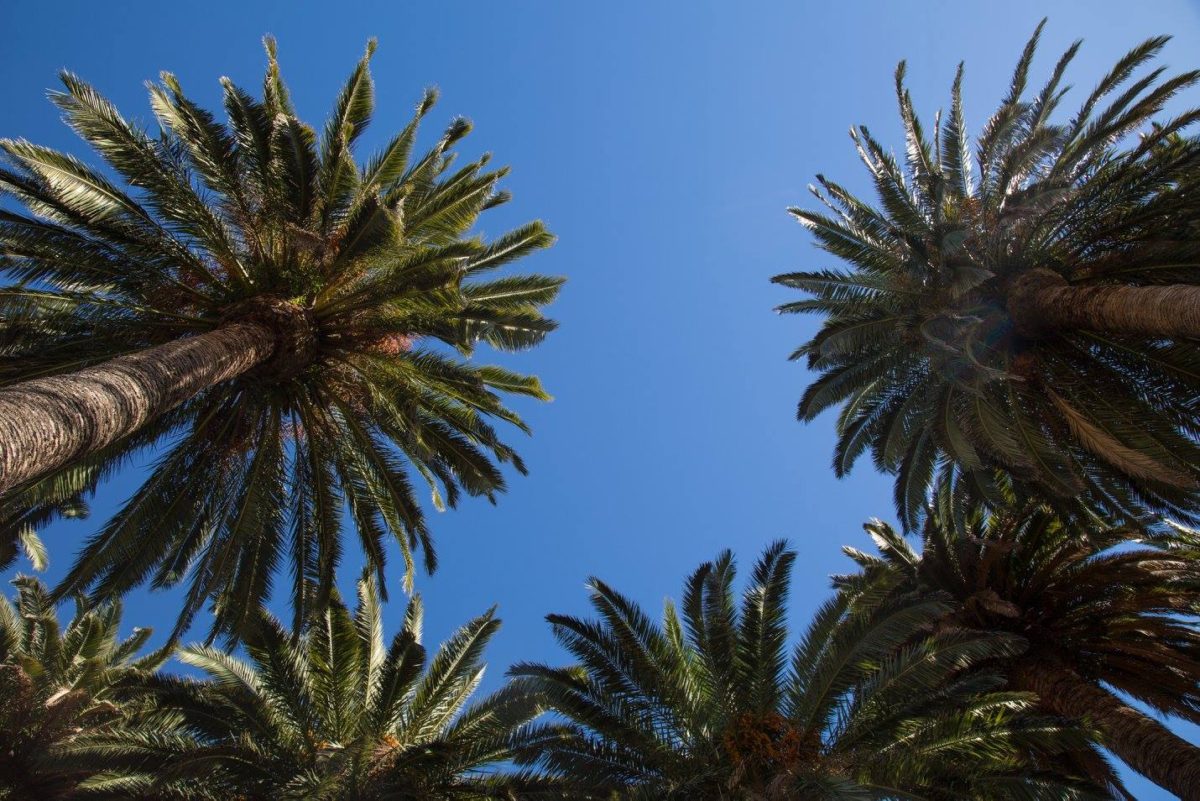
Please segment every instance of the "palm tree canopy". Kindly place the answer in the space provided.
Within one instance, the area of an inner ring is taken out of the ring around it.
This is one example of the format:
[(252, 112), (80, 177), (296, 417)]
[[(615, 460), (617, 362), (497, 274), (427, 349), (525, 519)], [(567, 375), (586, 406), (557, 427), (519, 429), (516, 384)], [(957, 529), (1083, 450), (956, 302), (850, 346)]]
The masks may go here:
[[(957, 625), (1018, 635), (1030, 643), (1025, 659), (1065, 663), (1086, 680), (1105, 683), (1163, 713), (1200, 723), (1200, 534), (1173, 526), (1164, 533), (1136, 531), (1095, 522), (1087, 527), (1065, 522), (1046, 507), (1026, 507), (988, 516), (976, 513), (957, 522), (934, 512), (923, 527), (923, 549), (918, 553), (888, 524), (875, 520), (865, 525), (881, 552), (877, 556), (850, 548), (845, 549), (872, 581), (881, 572), (893, 573), (907, 590), (923, 590), (951, 598), (951, 614)], [(863, 578), (851, 576), (838, 579), (846, 587)]]
[(411, 583), (417, 549), (431, 572), (437, 562), (415, 484), (428, 483), (436, 507), (453, 506), (463, 491), (493, 499), (506, 485), (497, 463), (524, 464), (490, 424), (496, 419), (527, 431), (502, 394), (548, 398), (537, 379), (468, 360), (479, 341), (505, 351), (534, 346), (555, 326), (540, 310), (554, 299), (562, 279), (538, 275), (492, 276), (493, 271), (551, 244), (553, 237), (536, 221), (490, 240), (470, 233), (481, 213), (509, 199), (497, 186), (507, 170), (490, 168), (488, 155), (456, 168), (452, 148), (472, 127), (456, 118), (430, 150), (413, 158), (419, 123), (436, 102), (436, 91), (426, 91), (411, 121), (376, 154), (357, 164), (353, 151), (372, 116), (371, 44), (344, 86), (320, 135), (297, 118), (268, 37), (268, 68), (260, 100), (223, 78), (226, 123), (193, 103), (170, 73), (149, 89), (159, 133), (138, 129), (82, 79), (64, 72), (64, 91), (51, 95), (69, 125), (104, 158), (119, 182), (73, 157), (25, 141), (1, 140), (0, 191), (24, 206), (23, 211), (0, 210), (0, 266), (17, 282), (0, 291), (0, 388), (36, 377), (58, 375), (247, 319), (270, 327), (276, 339), (272, 356), (245, 374), (202, 391), (122, 441), (7, 495), (0, 517), (8, 541), (36, 549), (35, 527), (66, 510), (140, 450), (168, 442), (146, 480), (86, 546), (57, 594), (86, 590), (95, 598), (113, 597), (142, 582), (165, 588), (187, 580), (187, 595), (176, 636), (211, 599), (218, 631), (231, 636), (269, 592), (278, 566), (290, 563), (296, 621), (324, 603), (343, 549), (342, 510), (347, 507), (367, 562), (384, 581), (386, 541), (397, 539)]
[(131, 684), (143, 680), (169, 657), (169, 647), (138, 657), (152, 630), (137, 627), (129, 637), (120, 639), (121, 604), (117, 602), (90, 608), (78, 601), (75, 615), (65, 628), (61, 627), (48, 589), (33, 577), (20, 576), (13, 582), (19, 590), (16, 605), (0, 596), (0, 755), (0, 799), (129, 798), (140, 787), (137, 775), (111, 770), (114, 762), (91, 759), (90, 747), (97, 741), (116, 736), (135, 736), (140, 731), (139, 722), (125, 702)]
[(517, 747), (531, 747), (539, 732), (528, 724), (541, 710), (535, 698), (512, 686), (469, 704), (483, 675), (482, 652), (500, 624), (491, 611), (462, 626), (429, 660), (421, 642), (422, 606), (419, 595), (410, 600), (401, 629), (388, 645), (384, 641), (381, 605), (373, 579), (364, 577), (358, 586), (358, 609), (352, 614), (335, 594), (326, 610), (314, 614), (301, 637), (295, 637), (263, 611), (247, 641), (247, 661), (207, 645), (182, 648), (180, 659), (208, 675), (206, 681), (160, 676), (152, 694), (164, 712), (175, 712), (185, 739), (145, 743), (146, 753), (162, 764), (158, 774), (164, 781), (202, 786), (212, 797), (259, 799), (510, 799), (521, 793), (551, 798), (553, 786), (533, 774), (481, 773), (511, 758)]
[(549, 617), (557, 638), (580, 663), (568, 669), (522, 663), (512, 672), (545, 696), (549, 706), (570, 721), (566, 731), (522, 757), (573, 780), (597, 798), (814, 799), (1079, 798), (1079, 787), (1045, 777), (1020, 755), (1034, 743), (1047, 747), (1069, 734), (1026, 714), (1029, 697), (999, 690), (997, 678), (967, 667), (1021, 649), (1019, 637), (963, 635), (914, 637), (922, 623), (944, 606), (938, 599), (880, 604), (881, 589), (840, 594), (823, 605), (788, 657), (785, 609), (794, 554), (779, 542), (766, 549), (738, 606), (733, 593), (734, 561), (728, 551), (700, 568), (686, 581), (681, 613), (668, 601), (661, 625), (651, 620), (636, 604), (595, 578), (589, 583), (598, 621), (555, 615)]
[[(847, 268), (791, 273), (773, 279), (813, 297), (781, 306), (780, 311), (824, 314), (821, 330), (792, 354), (820, 373), (799, 402), (801, 420), (841, 405), (833, 467), (840, 477), (869, 449), (877, 467), (896, 474), (895, 500), (906, 528), (918, 527), (931, 484), (952, 486), (961, 499), (1001, 504), (1014, 492), (1050, 500), (1062, 509), (1140, 518), (1154, 511), (1193, 521), (1200, 512), (1200, 449), (1196, 399), (1200, 388), (1200, 354), (1196, 336), (1169, 332), (1167, 315), (1153, 313), (1154, 304), (1173, 298), (1196, 309), (1200, 270), (1200, 141), (1178, 135), (1200, 115), (1192, 109), (1151, 128), (1149, 122), (1180, 91), (1197, 83), (1200, 71), (1164, 77), (1162, 68), (1138, 76), (1168, 39), (1149, 39), (1119, 60), (1069, 120), (1054, 121), (1066, 90), (1060, 82), (1080, 43), (1066, 50), (1046, 84), (1030, 98), (1025, 88), (1041, 25), (1019, 59), (1008, 93), (979, 133), (972, 155), (962, 104), (962, 67), (954, 81), (949, 114), (926, 134), (904, 85), (904, 63), (896, 71), (896, 88), (905, 135), (905, 158), (899, 162), (862, 126), (851, 134), (880, 199), (876, 207), (820, 175), (813, 193), (832, 213), (790, 209), (813, 234), (819, 247), (847, 262)], [(1065, 297), (1058, 310), (1083, 316), (1097, 301), (1128, 289), (1118, 313), (1162, 332), (1123, 330), (1107, 317), (1056, 326), (1027, 302), (1030, 297)]]

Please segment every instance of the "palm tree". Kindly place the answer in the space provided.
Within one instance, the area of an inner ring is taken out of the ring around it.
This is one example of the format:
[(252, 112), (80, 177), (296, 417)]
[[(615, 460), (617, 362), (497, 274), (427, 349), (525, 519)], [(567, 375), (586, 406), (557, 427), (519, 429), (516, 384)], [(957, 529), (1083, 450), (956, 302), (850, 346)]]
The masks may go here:
[(781, 274), (773, 280), (813, 296), (778, 308), (783, 312), (816, 312), (826, 316), (819, 332), (792, 354), (820, 373), (799, 402), (800, 419), (841, 404), (833, 467), (840, 477), (870, 448), (877, 467), (896, 474), (895, 501), (906, 528), (917, 528), (931, 483), (953, 486), (963, 500), (998, 502), (1013, 490), (1051, 500), (1065, 510), (1096, 510), (1126, 519), (1157, 511), (1191, 521), (1200, 513), (1200, 425), (1194, 400), (1200, 385), (1200, 238), (1200, 141), (1177, 135), (1200, 115), (1191, 109), (1157, 127), (1146, 127), (1171, 98), (1200, 79), (1194, 70), (1161, 81), (1162, 68), (1135, 79), (1135, 72), (1159, 52), (1168, 37), (1147, 40), (1118, 61), (1069, 121), (1051, 121), (1065, 93), (1060, 82), (1080, 43), (1069, 48), (1037, 95), (1025, 97), (1029, 68), (1042, 28), (1040, 24), (1017, 64), (1009, 92), (977, 138), (974, 166), (962, 106), (962, 67), (953, 84), (950, 113), (927, 138), (903, 81), (903, 62), (895, 79), (907, 150), (903, 166), (863, 126), (851, 133), (881, 201), (878, 209), (822, 176), (813, 192), (833, 213), (790, 209), (824, 250), (848, 262), (850, 268)]
[(13, 582), (19, 590), (16, 605), (0, 596), (0, 799), (22, 799), (133, 798), (146, 779), (135, 772), (136, 762), (126, 765), (94, 758), (91, 748), (105, 739), (145, 736), (149, 721), (141, 719), (126, 698), (130, 684), (145, 680), (170, 654), (166, 648), (135, 659), (152, 630), (138, 627), (128, 638), (119, 639), (121, 608), (119, 602), (89, 608), (80, 604), (68, 626), (61, 630), (50, 594), (40, 582), (30, 577), (19, 577)]
[(785, 609), (794, 554), (778, 542), (764, 551), (737, 612), (732, 587), (735, 571), (730, 552), (702, 566), (686, 581), (681, 617), (669, 601), (660, 626), (631, 601), (595, 578), (589, 584), (597, 622), (554, 614), (548, 618), (559, 641), (580, 661), (571, 668), (522, 663), (511, 671), (569, 722), (568, 730), (521, 755), (523, 760), (570, 778), (595, 798), (712, 799), (930, 799), (1077, 798), (1081, 791), (1073, 782), (1052, 778), (1020, 758), (1028, 745), (1052, 743), (1065, 733), (1023, 714), (1030, 703), (1024, 694), (999, 691), (996, 679), (965, 668), (1021, 649), (1017, 638), (954, 634), (911, 641), (916, 627), (943, 604), (929, 598), (884, 605), (878, 589), (858, 594), (842, 593), (823, 605), (787, 660)]
[(386, 646), (378, 594), (372, 579), (364, 577), (358, 586), (358, 607), (353, 616), (335, 595), (326, 611), (315, 613), (302, 637), (294, 637), (263, 611), (247, 641), (248, 662), (206, 645), (181, 649), (181, 661), (208, 674), (205, 681), (160, 675), (151, 693), (162, 711), (175, 713), (189, 740), (146, 744), (146, 756), (160, 765), (156, 776), (170, 785), (201, 786), (215, 798), (265, 799), (435, 799), (471, 801), (525, 797), (553, 797), (553, 784), (532, 774), (481, 773), (509, 759), (517, 746), (531, 747), (540, 732), (527, 724), (541, 711), (535, 698), (515, 688), (506, 688), (468, 706), (468, 701), (483, 677), (482, 652), (500, 624), (491, 611), (462, 626), (428, 662), (421, 642), (422, 606), (419, 595), (410, 599), (401, 631)]
[(428, 482), (436, 506), (455, 505), (461, 491), (493, 499), (505, 484), (496, 462), (523, 463), (489, 423), (497, 419), (527, 430), (499, 393), (548, 398), (536, 378), (465, 361), (480, 340), (505, 351), (535, 345), (555, 326), (539, 310), (554, 299), (562, 279), (536, 275), (490, 278), (487, 273), (551, 244), (552, 236), (536, 221), (489, 241), (470, 233), (480, 213), (509, 199), (497, 186), (507, 170), (488, 170), (488, 155), (455, 170), (452, 147), (472, 126), (457, 118), (428, 153), (411, 160), (419, 122), (435, 104), (436, 92), (426, 91), (411, 122), (378, 153), (357, 166), (352, 151), (372, 115), (371, 46), (350, 77), (321, 136), (297, 119), (268, 37), (269, 60), (262, 101), (223, 79), (227, 124), (190, 101), (170, 73), (149, 91), (161, 132), (154, 136), (128, 123), (109, 102), (75, 75), (62, 74), (65, 91), (52, 96), (69, 124), (129, 186), (123, 187), (73, 157), (22, 141), (0, 140), (8, 167), (0, 170), (0, 190), (25, 205), (26, 214), (0, 209), (0, 263), (18, 282), (0, 291), (0, 485), (9, 495), (0, 523), (10, 538), (29, 509), (44, 518), (73, 503), (141, 449), (170, 441), (150, 476), (88, 545), (56, 594), (88, 589), (96, 599), (115, 596), (142, 582), (171, 587), (191, 575), (178, 635), (208, 598), (216, 605), (218, 630), (230, 635), (268, 594), (276, 565), (291, 562), (296, 621), (325, 602), (341, 552), (341, 510), (347, 505), (368, 563), (383, 576), (385, 540), (397, 538), (410, 582), (418, 547), (429, 571), (436, 560), (414, 482)]
[[(920, 554), (887, 524), (875, 520), (865, 526), (881, 550), (881, 558), (846, 548), (873, 582), (881, 572), (894, 575), (899, 592), (924, 591), (953, 599), (940, 625), (1021, 636), (1029, 643), (1028, 651), (1005, 660), (1003, 667), (1014, 689), (1036, 692), (1044, 711), (1074, 721), (1085, 721), (1097, 731), (1099, 741), (1137, 771), (1183, 799), (1200, 799), (1200, 750), (1122, 699), (1127, 695), (1160, 712), (1200, 723), (1200, 536), (1183, 529), (1137, 536), (1128, 529), (1095, 522), (1087, 526), (1065, 523), (1048, 508), (1031, 506), (986, 516), (975, 512), (957, 523), (940, 511), (928, 515)], [(841, 580), (853, 587), (862, 575)]]

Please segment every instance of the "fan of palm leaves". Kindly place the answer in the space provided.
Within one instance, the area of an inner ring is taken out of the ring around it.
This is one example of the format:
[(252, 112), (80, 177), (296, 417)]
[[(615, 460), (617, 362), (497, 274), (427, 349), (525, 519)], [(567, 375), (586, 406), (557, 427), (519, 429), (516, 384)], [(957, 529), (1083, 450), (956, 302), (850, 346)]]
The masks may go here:
[(568, 731), (521, 756), (572, 780), (590, 797), (674, 799), (1061, 799), (1084, 797), (1073, 783), (1050, 778), (1021, 756), (1034, 743), (1046, 747), (1072, 739), (1071, 734), (1028, 714), (1029, 696), (1002, 690), (997, 677), (967, 668), (1021, 650), (1019, 637), (966, 634), (914, 637), (945, 606), (938, 600), (893, 601), (883, 585), (856, 593), (844, 592), (822, 605), (788, 659), (785, 611), (794, 554), (778, 542), (764, 551), (738, 609), (733, 592), (734, 562), (728, 551), (700, 568), (686, 581), (681, 613), (668, 601), (661, 626), (649, 618), (636, 604), (595, 578), (589, 584), (598, 621), (558, 615), (548, 617), (557, 637), (580, 664), (562, 669), (535, 663), (517, 665), (511, 673), (545, 696), (550, 707), (569, 721)]
[(780, 311), (824, 314), (822, 329), (794, 353), (820, 374), (799, 402), (801, 420), (841, 405), (833, 467), (840, 477), (869, 449), (877, 467), (896, 474), (895, 500), (906, 528), (917, 527), (932, 484), (952, 485), (963, 507), (979, 501), (1002, 504), (1015, 493), (1048, 499), (1067, 512), (1093, 510), (1142, 520), (1151, 511), (1194, 520), (1200, 509), (1200, 449), (1196, 399), (1200, 388), (1200, 280), (1200, 141), (1178, 135), (1200, 116), (1194, 108), (1153, 127), (1149, 121), (1200, 77), (1195, 70), (1164, 79), (1162, 68), (1137, 74), (1165, 45), (1167, 36), (1148, 40), (1119, 60), (1069, 120), (1054, 121), (1066, 89), (1061, 82), (1079, 42), (1059, 59), (1048, 81), (1030, 98), (1025, 92), (1041, 25), (1020, 57), (1008, 94), (981, 130), (972, 155), (962, 103), (962, 67), (954, 81), (949, 115), (926, 134), (903, 82), (904, 64), (896, 71), (896, 88), (905, 135), (905, 158), (899, 162), (862, 126), (851, 134), (880, 199), (878, 208), (822, 176), (812, 191), (833, 213), (790, 209), (823, 249), (847, 262), (848, 268), (782, 274), (773, 280), (813, 297), (781, 306)]
[(78, 602), (73, 619), (62, 629), (48, 589), (34, 578), (21, 576), (13, 581), (19, 590), (16, 605), (0, 596), (0, 799), (52, 801), (59, 799), (135, 798), (146, 785), (146, 776), (136, 771), (138, 760), (119, 766), (110, 759), (97, 759), (91, 749), (101, 741), (151, 735), (154, 726), (139, 715), (140, 705), (127, 702), (132, 686), (146, 679), (170, 654), (165, 648), (137, 658), (152, 630), (138, 627), (128, 638), (120, 639), (121, 603), (89, 608)]
[(159, 133), (140, 130), (81, 78), (63, 73), (64, 91), (51, 95), (69, 125), (101, 155), (125, 187), (71, 156), (19, 140), (1, 140), (0, 191), (24, 205), (24, 211), (0, 210), (0, 266), (18, 282), (0, 290), (0, 387), (58, 375), (246, 319), (269, 322), (279, 336), (272, 357), (240, 376), (204, 389), (132, 435), (44, 478), (11, 488), (0, 516), (10, 542), (29, 543), (35, 526), (76, 504), (102, 480), (154, 445), (162, 449), (149, 475), (113, 518), (85, 546), (57, 595), (86, 589), (94, 599), (112, 598), (145, 581), (157, 588), (188, 585), (177, 636), (209, 599), (217, 612), (216, 632), (232, 635), (265, 597), (282, 562), (291, 565), (296, 622), (324, 603), (345, 546), (342, 511), (347, 508), (365, 558), (383, 582), (387, 541), (397, 541), (411, 583), (418, 548), (430, 572), (437, 562), (415, 484), (428, 483), (435, 507), (454, 506), (462, 492), (492, 498), (506, 486), (497, 463), (524, 464), (488, 421), (497, 420), (528, 430), (501, 394), (548, 398), (537, 379), (465, 360), (480, 341), (505, 351), (533, 346), (555, 327), (539, 310), (556, 296), (562, 279), (537, 275), (490, 276), (492, 272), (553, 242), (539, 221), (488, 240), (471, 233), (481, 213), (509, 199), (497, 186), (507, 170), (489, 168), (487, 155), (457, 168), (452, 148), (472, 127), (456, 118), (430, 150), (413, 158), (419, 123), (435, 104), (436, 92), (427, 90), (410, 122), (377, 153), (358, 165), (352, 155), (372, 116), (371, 44), (344, 87), (320, 136), (297, 117), (268, 38), (269, 62), (261, 100), (223, 78), (226, 123), (191, 101), (170, 73), (149, 89)]
[(388, 646), (384, 641), (382, 611), (373, 579), (365, 576), (358, 586), (358, 608), (352, 615), (335, 594), (326, 610), (316, 613), (298, 639), (263, 611), (247, 639), (248, 661), (209, 646), (184, 647), (179, 654), (183, 662), (206, 673), (206, 681), (159, 676), (151, 694), (164, 713), (174, 713), (186, 739), (146, 741), (145, 756), (160, 765), (156, 774), (165, 786), (201, 787), (215, 798), (393, 799), (397, 800), (551, 798), (554, 784), (530, 773), (506, 773), (496, 769), (520, 748), (535, 747), (541, 731), (527, 724), (541, 711), (536, 697), (510, 686), (471, 704), (469, 700), (483, 677), (482, 652), (500, 624), (490, 611), (459, 628), (429, 660), (422, 642), (422, 602), (414, 595), (403, 617), (403, 626)]
[[(928, 515), (923, 528), (923, 548), (918, 554), (896, 530), (876, 519), (865, 526), (881, 552), (878, 556), (850, 548), (844, 549), (863, 569), (862, 573), (837, 579), (842, 587), (876, 584), (883, 573), (893, 576), (898, 593), (926, 592), (951, 601), (941, 625), (1020, 636), (1029, 643), (1029, 651), (1004, 659), (1000, 666), (1018, 688), (1037, 691), (1046, 711), (1094, 724), (1099, 741), (1128, 763), (1177, 794), (1200, 785), (1200, 750), (1126, 703), (1110, 687), (1162, 713), (1200, 723), (1200, 535), (1173, 525), (1161, 533), (1138, 531), (1093, 520), (1090, 524), (1067, 523), (1045, 506), (1027, 505), (955, 520), (944, 508)], [(1092, 775), (1123, 792), (1117, 775), (1094, 755), (1082, 754)]]

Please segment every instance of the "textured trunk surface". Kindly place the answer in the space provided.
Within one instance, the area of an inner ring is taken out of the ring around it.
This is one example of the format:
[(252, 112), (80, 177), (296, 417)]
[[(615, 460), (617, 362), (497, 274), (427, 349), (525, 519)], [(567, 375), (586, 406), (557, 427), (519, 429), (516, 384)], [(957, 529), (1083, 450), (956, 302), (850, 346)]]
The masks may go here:
[(1008, 310), (1020, 333), (1031, 336), (1054, 330), (1075, 329), (1168, 338), (1187, 337), (1200, 338), (1200, 287), (1187, 285), (1143, 286), (1106, 285), (1102, 286), (1071, 286), (1055, 272), (1038, 269), (1024, 274), (1015, 282), (1008, 300)]
[(1013, 681), (1019, 688), (1036, 693), (1044, 707), (1064, 718), (1088, 721), (1101, 732), (1106, 747), (1142, 775), (1186, 801), (1200, 801), (1200, 749), (1177, 736), (1157, 721), (1123, 702), (1120, 698), (1100, 687), (1084, 680), (1068, 669), (1051, 661), (1027, 661), (1014, 672)]
[(241, 374), (272, 356), (276, 338), (271, 327), (257, 322), (238, 322), (197, 336), (184, 338), (71, 373), (26, 381), (0, 390), (0, 494), (113, 443), (202, 390)]

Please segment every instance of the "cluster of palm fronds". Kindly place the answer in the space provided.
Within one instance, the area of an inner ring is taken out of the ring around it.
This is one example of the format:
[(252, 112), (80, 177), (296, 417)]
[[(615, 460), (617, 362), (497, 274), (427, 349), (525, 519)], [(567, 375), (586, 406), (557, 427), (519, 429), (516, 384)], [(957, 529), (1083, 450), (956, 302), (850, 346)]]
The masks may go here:
[(429, 659), (421, 640), (422, 610), (419, 596), (411, 598), (400, 633), (385, 644), (379, 596), (372, 577), (360, 581), (358, 608), (352, 615), (336, 595), (297, 637), (264, 612), (258, 612), (246, 637), (248, 660), (208, 646), (185, 647), (176, 656), (206, 675), (205, 681), (181, 678), (153, 671), (170, 655), (168, 648), (136, 661), (131, 659), (150, 632), (140, 629), (128, 641), (118, 641), (119, 604), (83, 610), (60, 632), (45, 588), (33, 579), (21, 578), (17, 607), (0, 600), (0, 676), (5, 686), (0, 708), (0, 741), (4, 755), (0, 797), (16, 799), (97, 798), (180, 799), (277, 798), (336, 799), (500, 799), (550, 786), (539, 776), (477, 774), (480, 768), (512, 758), (518, 748), (535, 746), (540, 732), (529, 723), (541, 710), (534, 697), (514, 686), (467, 706), (483, 672), (481, 653), (500, 623), (488, 612), (465, 625)]
[(470, 703), (483, 674), (482, 652), (499, 625), (491, 610), (461, 627), (430, 659), (421, 640), (422, 601), (414, 595), (389, 645), (374, 576), (363, 575), (354, 613), (336, 596), (295, 632), (260, 610), (244, 634), (244, 658), (206, 644), (182, 648), (176, 656), (204, 679), (157, 673), (172, 647), (133, 659), (149, 632), (118, 641), (119, 604), (80, 608), (61, 632), (48, 593), (35, 579), (19, 578), (17, 605), (0, 600), (0, 744), (6, 757), (0, 775), (9, 798), (597, 799), (1076, 799), (1131, 798), (1100, 748), (1106, 746), (1149, 775), (1186, 789), (1198, 768), (1195, 749), (1123, 699), (1127, 695), (1171, 715), (1200, 720), (1200, 536), (1180, 528), (1129, 547), (1128, 530), (1099, 528), (1079, 532), (1043, 506), (972, 519), (968, 536), (931, 515), (920, 554), (884, 523), (868, 524), (880, 555), (847, 550), (863, 569), (836, 580), (837, 590), (791, 647), (786, 617), (793, 553), (781, 542), (766, 549), (738, 603), (733, 556), (728, 551), (688, 576), (679, 607), (668, 601), (660, 623), (601, 579), (589, 582), (596, 621), (551, 614), (553, 633), (578, 662), (572, 667), (518, 663), (500, 691)]
[[(353, 150), (374, 109), (367, 47), (320, 134), (296, 118), (271, 40), (260, 99), (224, 80), (225, 122), (191, 102), (171, 74), (150, 89), (159, 132), (141, 130), (75, 75), (53, 101), (124, 185), (73, 157), (22, 141), (2, 140), (0, 267), (14, 282), (0, 290), (0, 564), (46, 558), (37, 530), (59, 516), (87, 515), (86, 498), (136, 454), (168, 442), (149, 477), (89, 541), (58, 588), (20, 576), (15, 603), (0, 598), (0, 799), (596, 799), (904, 801), (1130, 799), (1108, 753), (1185, 799), (1200, 798), (1200, 752), (1145, 709), (1200, 723), (1200, 533), (1200, 382), (1200, 141), (1186, 132), (1200, 110), (1153, 122), (1200, 73), (1137, 75), (1167, 40), (1151, 39), (1122, 58), (1067, 122), (1056, 117), (1073, 45), (1032, 100), (1025, 94), (1040, 27), (1020, 58), (1009, 93), (970, 149), (958, 71), (949, 115), (927, 136), (896, 71), (907, 156), (902, 164), (861, 127), (852, 134), (882, 202), (877, 209), (824, 177), (815, 193), (833, 212), (792, 211), (847, 268), (787, 274), (776, 280), (814, 296), (781, 309), (825, 314), (824, 327), (795, 353), (821, 374), (801, 400), (801, 418), (841, 404), (834, 469), (840, 476), (869, 448), (879, 469), (895, 473), (898, 515), (921, 549), (882, 521), (866, 525), (879, 553), (846, 549), (859, 571), (834, 578), (834, 592), (803, 631), (790, 636), (786, 612), (794, 553), (782, 541), (767, 548), (739, 596), (731, 552), (698, 568), (657, 620), (599, 578), (589, 584), (596, 619), (551, 615), (548, 622), (575, 665), (516, 664), (500, 690), (472, 702), (483, 675), (483, 650), (500, 625), (491, 610), (463, 626), (430, 656), (422, 642), (422, 600), (413, 594), (390, 641), (384, 632), (385, 540), (397, 540), (410, 590), (418, 551), (431, 572), (437, 561), (414, 485), (425, 481), (437, 506), (504, 490), (499, 463), (523, 464), (490, 423), (524, 426), (500, 393), (546, 397), (537, 379), (472, 362), (477, 342), (512, 350), (536, 345), (555, 325), (541, 315), (562, 280), (538, 275), (483, 277), (551, 243), (539, 222), (488, 241), (472, 234), (480, 213), (508, 199), (486, 157), (454, 170), (453, 146), (471, 127), (457, 119), (426, 154), (413, 159), (419, 123), (436, 99), (427, 92), (409, 125), (360, 166)], [(161, 649), (141, 657), (148, 630), (120, 639), (121, 595), (139, 585), (187, 587), (177, 626)], [(347, 534), (355, 534), (367, 562), (351, 612), (334, 581)], [(263, 609), (282, 562), (292, 573), (290, 626)], [(180, 639), (207, 603), (215, 622), (206, 643), (180, 647)], [(194, 670), (191, 678), (161, 670), (172, 655)], [(64, 628), (56, 610), (68, 598), (77, 610)]]
[(1156, 126), (1150, 122), (1176, 94), (1200, 81), (1197, 70), (1160, 81), (1161, 68), (1135, 80), (1137, 68), (1154, 57), (1167, 38), (1151, 39), (1122, 58), (1066, 124), (1052, 117), (1066, 92), (1060, 81), (1079, 44), (1070, 48), (1032, 100), (1023, 96), (1040, 27), (1021, 57), (1008, 94), (979, 135), (974, 168), (962, 105), (962, 68), (955, 80), (950, 113), (927, 138), (903, 84), (903, 63), (895, 78), (906, 139), (904, 166), (861, 127), (851, 133), (883, 204), (878, 210), (823, 176), (812, 190), (833, 214), (791, 209), (824, 249), (848, 262), (849, 268), (777, 275), (776, 281), (814, 296), (779, 308), (785, 312), (817, 312), (826, 316), (821, 331), (792, 354), (821, 374), (801, 399), (799, 415), (807, 420), (840, 403), (834, 470), (841, 476), (869, 449), (877, 467), (896, 474), (895, 501), (907, 528), (915, 528), (926, 507), (930, 483), (953, 489), (946, 497), (959, 509), (1012, 496), (1041, 496), (1067, 512), (1091, 510), (1140, 522), (1157, 513), (1194, 521), (1200, 509), (1200, 451), (1196, 410), (1200, 328), (1196, 205), (1200, 196), (1200, 140), (1178, 136), (1200, 113), (1193, 109)]

